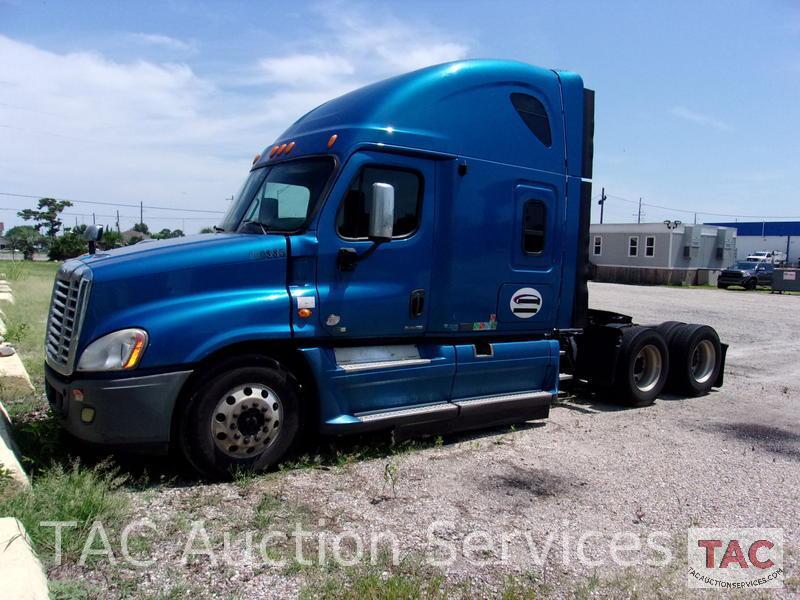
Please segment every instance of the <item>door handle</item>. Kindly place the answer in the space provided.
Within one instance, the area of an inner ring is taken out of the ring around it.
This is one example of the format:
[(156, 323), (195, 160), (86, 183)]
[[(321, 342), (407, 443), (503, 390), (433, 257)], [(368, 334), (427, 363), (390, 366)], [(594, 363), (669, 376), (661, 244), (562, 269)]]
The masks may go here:
[(409, 312), (411, 317), (414, 318), (421, 316), (423, 314), (424, 306), (424, 301), (425, 291), (422, 289), (412, 290), (410, 295)]

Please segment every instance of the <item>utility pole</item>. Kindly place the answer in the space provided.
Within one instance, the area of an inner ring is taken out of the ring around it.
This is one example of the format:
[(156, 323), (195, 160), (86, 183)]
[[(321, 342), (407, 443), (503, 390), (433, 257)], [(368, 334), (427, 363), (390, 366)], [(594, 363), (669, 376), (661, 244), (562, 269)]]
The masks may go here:
[(640, 197), (639, 199), (638, 208), (637, 223), (639, 224), (641, 223), (642, 209), (642, 198)]
[(119, 216), (119, 211), (117, 208), (116, 213), (116, 225), (117, 233), (120, 233)]
[(144, 224), (143, 223), (143, 201), (140, 201), (140, 223)]
[(92, 216), (93, 225), (96, 225), (96, 216), (94, 212), (93, 211)]
[(604, 188), (605, 187), (601, 188), (601, 199), (597, 202), (600, 206), (600, 224), (603, 224), (604, 206), (605, 203), (607, 199), (607, 197), (605, 194)]
[(694, 223), (696, 226), (697, 222), (697, 214), (695, 211), (694, 216)]

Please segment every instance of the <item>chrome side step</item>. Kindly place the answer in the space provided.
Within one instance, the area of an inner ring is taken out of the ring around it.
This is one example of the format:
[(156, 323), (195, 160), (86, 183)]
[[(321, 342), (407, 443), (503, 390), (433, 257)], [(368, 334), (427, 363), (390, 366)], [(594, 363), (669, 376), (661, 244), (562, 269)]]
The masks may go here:
[(423, 421), (451, 418), (457, 416), (458, 412), (458, 407), (452, 403), (446, 402), (444, 403), (431, 404), (407, 408), (376, 412), (358, 413), (354, 415), (363, 423), (378, 423), (383, 422), (392, 423), (406, 421), (414, 421), (418, 420)]
[(426, 365), (431, 363), (431, 359), (419, 358), (414, 358), (410, 359), (390, 360), (369, 362), (338, 364), (339, 369), (349, 372), (376, 370), (387, 368), (403, 367), (410, 366)]
[(539, 412), (549, 406), (555, 397), (552, 393), (541, 391), (526, 392), (459, 399), (453, 401), (406, 408), (358, 413), (354, 415), (361, 424), (385, 425), (414, 424), (465, 417), (500, 414), (519, 414), (520, 417)]

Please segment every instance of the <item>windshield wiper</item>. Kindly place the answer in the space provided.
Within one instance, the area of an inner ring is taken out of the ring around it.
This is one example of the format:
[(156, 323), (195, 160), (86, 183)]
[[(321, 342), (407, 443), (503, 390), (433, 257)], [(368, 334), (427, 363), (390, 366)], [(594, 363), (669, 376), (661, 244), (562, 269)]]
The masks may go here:
[(260, 227), (262, 234), (266, 235), (270, 232), (267, 226), (260, 222), (255, 220), (246, 220), (241, 223), (240, 230), (250, 225), (257, 225)]
[(225, 229), (216, 225), (213, 225), (213, 230), (216, 232), (225, 232)]

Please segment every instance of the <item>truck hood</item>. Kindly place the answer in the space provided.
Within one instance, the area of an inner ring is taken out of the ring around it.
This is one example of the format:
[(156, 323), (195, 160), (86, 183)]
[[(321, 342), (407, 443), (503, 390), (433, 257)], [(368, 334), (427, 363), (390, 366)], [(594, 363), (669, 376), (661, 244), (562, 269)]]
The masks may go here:
[(187, 269), (212, 269), (221, 264), (261, 261), (271, 258), (286, 257), (286, 241), (284, 236), (230, 233), (226, 234), (218, 233), (197, 235), (165, 240), (143, 241), (131, 246), (81, 256), (80, 260), (91, 268), (95, 282), (150, 276), (168, 271), (172, 272)]
[(90, 267), (92, 281), (79, 346), (80, 352), (92, 341), (110, 332), (131, 327), (143, 328), (149, 335), (149, 345), (143, 357), (142, 368), (192, 363), (225, 344), (289, 335), (290, 305), (286, 286), (287, 264), (287, 238), (281, 235), (235, 234), (202, 235), (179, 239), (143, 243), (113, 251), (84, 256), (79, 259)]

